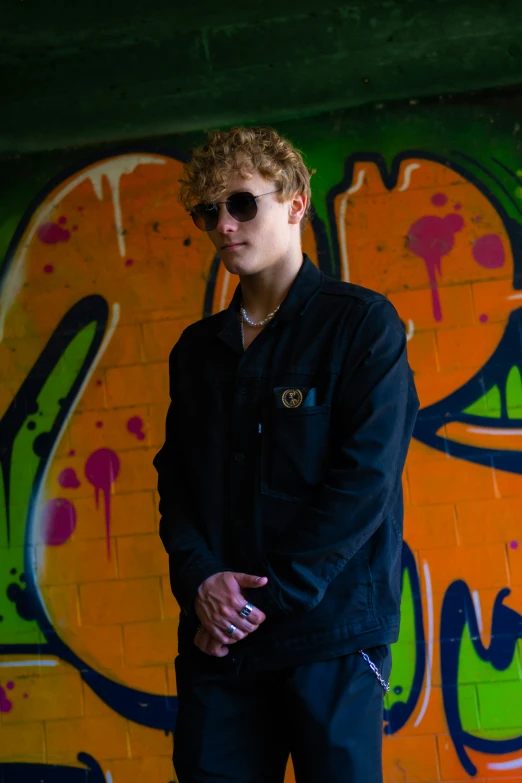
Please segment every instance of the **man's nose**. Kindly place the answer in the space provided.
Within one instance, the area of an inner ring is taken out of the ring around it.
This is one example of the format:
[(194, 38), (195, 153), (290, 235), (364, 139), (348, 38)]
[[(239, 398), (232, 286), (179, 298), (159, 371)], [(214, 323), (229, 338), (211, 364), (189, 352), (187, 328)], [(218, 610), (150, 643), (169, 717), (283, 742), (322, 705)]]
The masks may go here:
[(229, 233), (235, 231), (237, 228), (237, 221), (231, 216), (226, 208), (225, 202), (218, 205), (219, 211), (218, 222), (216, 227), (219, 233)]

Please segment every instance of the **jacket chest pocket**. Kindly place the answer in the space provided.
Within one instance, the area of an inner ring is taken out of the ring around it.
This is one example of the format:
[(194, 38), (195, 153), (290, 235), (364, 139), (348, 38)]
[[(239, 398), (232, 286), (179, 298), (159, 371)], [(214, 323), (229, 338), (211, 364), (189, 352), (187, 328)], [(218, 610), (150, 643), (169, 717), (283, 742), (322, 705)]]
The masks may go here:
[(298, 503), (309, 490), (319, 483), (324, 473), (328, 452), (330, 412), (330, 405), (291, 408), (272, 408), (265, 418), (262, 432), (261, 467), (261, 493)]

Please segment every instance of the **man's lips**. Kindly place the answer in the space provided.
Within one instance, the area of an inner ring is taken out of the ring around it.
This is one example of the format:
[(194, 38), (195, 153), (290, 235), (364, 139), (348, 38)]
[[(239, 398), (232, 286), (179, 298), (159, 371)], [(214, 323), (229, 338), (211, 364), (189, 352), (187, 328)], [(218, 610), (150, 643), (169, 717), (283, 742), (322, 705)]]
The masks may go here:
[(236, 243), (231, 243), (223, 245), (222, 244), (221, 250), (228, 250), (232, 249), (237, 248), (244, 245), (246, 243), (242, 242), (234, 242)]

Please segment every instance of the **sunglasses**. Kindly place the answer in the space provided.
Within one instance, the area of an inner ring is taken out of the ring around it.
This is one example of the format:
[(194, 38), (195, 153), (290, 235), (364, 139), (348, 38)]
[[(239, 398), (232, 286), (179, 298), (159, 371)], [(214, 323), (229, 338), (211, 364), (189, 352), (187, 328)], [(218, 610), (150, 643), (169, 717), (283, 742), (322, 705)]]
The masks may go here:
[(249, 192), (241, 192), (235, 193), (230, 196), (223, 202), (211, 202), (198, 204), (191, 210), (190, 214), (197, 228), (204, 231), (213, 231), (217, 226), (219, 218), (219, 204), (225, 204), (226, 209), (230, 216), (239, 222), (247, 222), (255, 218), (258, 210), (257, 199), (281, 191), (275, 190), (268, 193), (262, 194), (255, 196)]

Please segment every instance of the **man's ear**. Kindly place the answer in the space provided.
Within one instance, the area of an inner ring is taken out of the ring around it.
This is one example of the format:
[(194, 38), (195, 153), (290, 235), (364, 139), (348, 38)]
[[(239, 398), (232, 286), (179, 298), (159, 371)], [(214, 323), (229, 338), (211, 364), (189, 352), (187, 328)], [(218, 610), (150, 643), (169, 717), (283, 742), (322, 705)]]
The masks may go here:
[(296, 192), (289, 201), (289, 222), (292, 224), (300, 224), (303, 217), (306, 211), (308, 201), (307, 194)]

